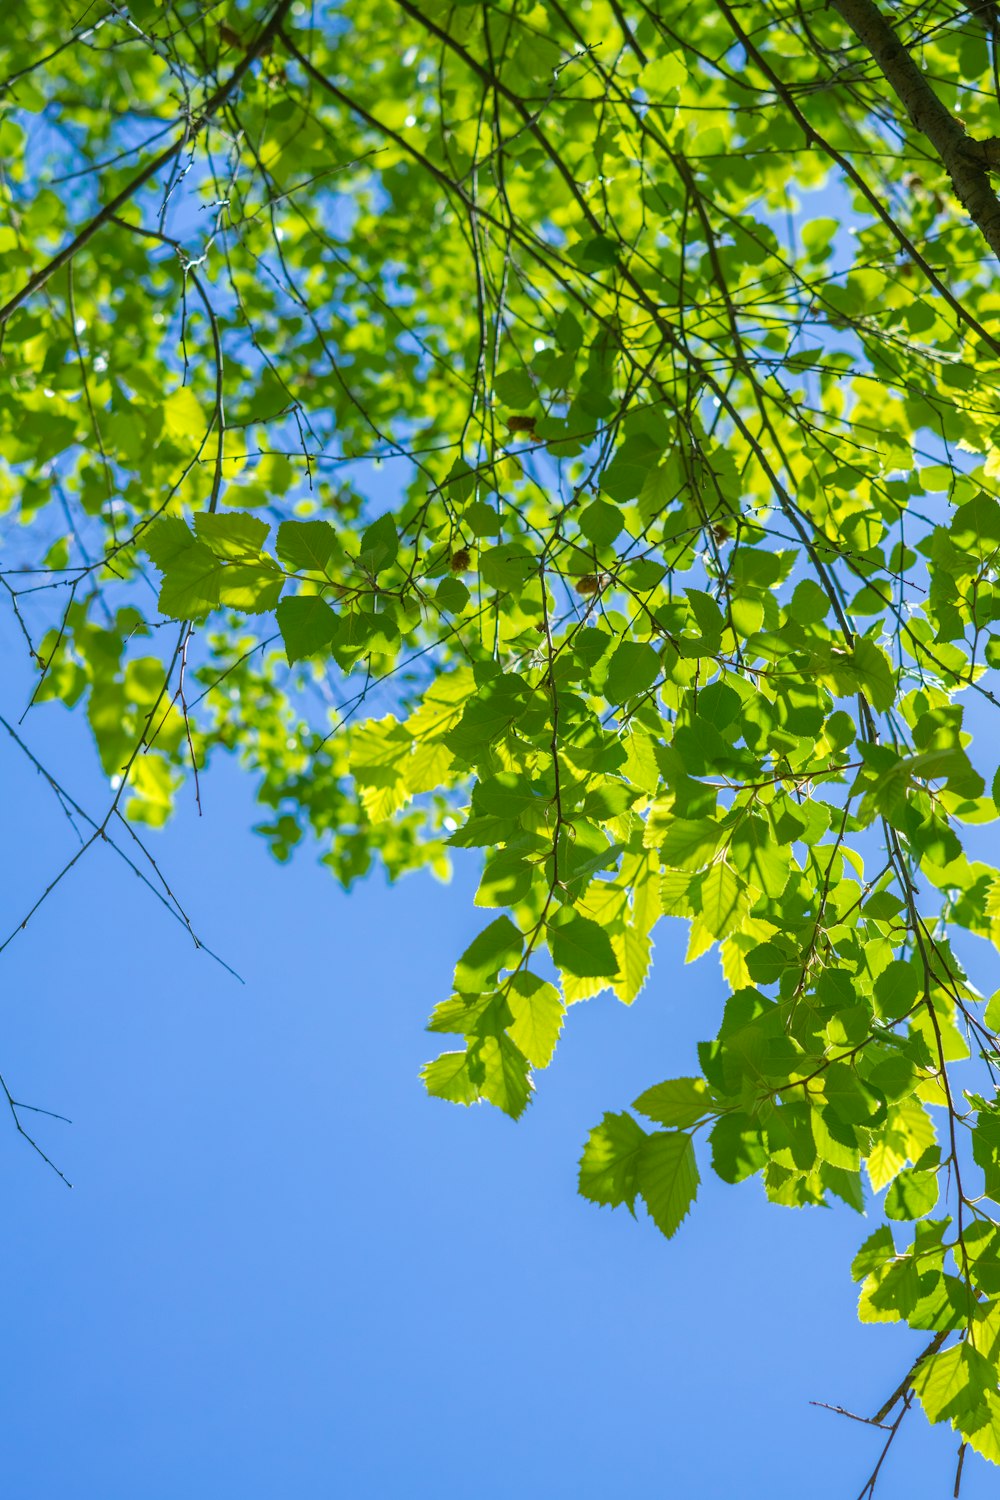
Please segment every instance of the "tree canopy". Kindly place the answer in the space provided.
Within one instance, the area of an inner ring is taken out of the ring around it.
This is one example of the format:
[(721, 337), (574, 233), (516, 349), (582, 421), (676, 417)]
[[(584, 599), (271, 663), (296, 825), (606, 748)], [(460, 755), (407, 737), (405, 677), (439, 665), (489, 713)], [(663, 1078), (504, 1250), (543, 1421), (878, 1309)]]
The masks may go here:
[(650, 1061), (649, 1089), (581, 1128), (580, 1192), (597, 1204), (644, 1209), (667, 1237), (688, 1218), (704, 1171), (733, 1184), (755, 1174), (776, 1205), (843, 1204), (876, 1220), (853, 1261), (862, 1320), (905, 1323), (924, 1337), (875, 1420), (893, 1437), (915, 1396), (931, 1423), (950, 1423), (965, 1448), (1000, 1463), (1000, 994), (984, 1006), (1000, 927), (1000, 872), (988, 858), (1000, 796), (995, 749), (1000, 653), (1000, 199), (1000, 21), (993, 0), (896, 8), (860, 0), (691, 5), (675, 0), (346, 0), (339, 4), (93, 0), (75, 16), (26, 0), (7, 17), (0, 98), (3, 598), (36, 680), (29, 707), (5, 703), (2, 725), (31, 756), (31, 717), (53, 702), (86, 716), (110, 789), (106, 807), (84, 810), (44, 767), (82, 842), (24, 918), (99, 841), (108, 840), (195, 936), (147, 841), (215, 755), (231, 751), (256, 781), (264, 836), (280, 860), (307, 838), (345, 888), (379, 863), (392, 878), (425, 867), (445, 876), (452, 848), (480, 850), (482, 930), (456, 962), (452, 995), (424, 997), (441, 1050), (422, 1075), (430, 1095), (522, 1115), (575, 1005), (609, 989), (627, 1006), (641, 996), (662, 918), (689, 924), (688, 962), (714, 951), (727, 1000), (696, 1077), (672, 1078), (670, 1056)]

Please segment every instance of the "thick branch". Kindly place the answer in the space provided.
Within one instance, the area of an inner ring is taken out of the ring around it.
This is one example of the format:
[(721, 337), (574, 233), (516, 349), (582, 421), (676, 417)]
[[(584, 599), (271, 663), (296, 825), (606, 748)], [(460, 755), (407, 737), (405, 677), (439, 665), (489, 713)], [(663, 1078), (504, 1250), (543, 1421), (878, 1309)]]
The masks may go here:
[(892, 27), (873, 0), (829, 0), (831, 4), (869, 52), (906, 111), (913, 126), (931, 142), (950, 178), (956, 195), (996, 255), (1000, 260), (1000, 203), (990, 180), (987, 163), (995, 159), (994, 141), (978, 142), (968, 136), (963, 126), (943, 104)]
[(954, 314), (959, 323), (968, 326), (992, 349), (1000, 351), (1000, 343), (978, 321), (960, 298), (956, 297), (887, 208), (882, 199), (859, 171), (852, 160), (815, 129), (798, 105), (794, 94), (755, 45), (750, 35), (744, 30), (736, 13), (725, 0), (717, 0), (718, 6), (747, 55), (770, 82), (791, 116), (802, 128), (808, 142), (816, 144), (843, 172), (865, 198), (874, 213)]
[(291, 0), (279, 0), (268, 23), (249, 47), (229, 78), (211, 96), (195, 120), (187, 124), (177, 139), (150, 162), (65, 245), (48, 263), (30, 277), (24, 285), (0, 310), (0, 330), (14, 312), (61, 268), (69, 263), (99, 230), (120, 212), (143, 186), (175, 158), (191, 142), (232, 95), (255, 60), (270, 44), (276, 35), (290, 7)]

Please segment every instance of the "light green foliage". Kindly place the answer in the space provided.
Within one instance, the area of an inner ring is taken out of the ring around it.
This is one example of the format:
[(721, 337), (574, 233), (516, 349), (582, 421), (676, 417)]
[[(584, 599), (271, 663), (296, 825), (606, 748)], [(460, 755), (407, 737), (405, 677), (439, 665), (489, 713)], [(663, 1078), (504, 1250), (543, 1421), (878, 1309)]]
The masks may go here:
[[(9, 522), (5, 593), (38, 675), (34, 705), (56, 700), (88, 716), (118, 812), (162, 823), (192, 769), (227, 749), (254, 775), (279, 859), (309, 833), (345, 887), (380, 861), (392, 878), (476, 850), (480, 923), (428, 1028), (452, 1043), (422, 1074), (431, 1095), (522, 1115), (576, 1004), (608, 991), (625, 1004), (641, 1001), (660, 919), (687, 923), (689, 963), (714, 953), (725, 1009), (690, 1078), (666, 1055), (633, 1110), (607, 1113), (585, 1143), (579, 1191), (599, 1205), (643, 1205), (665, 1236), (677, 1232), (709, 1167), (730, 1184), (755, 1176), (776, 1205), (842, 1204), (882, 1220), (855, 1260), (862, 1318), (932, 1332), (936, 1342), (900, 1388), (987, 1458), (1000, 1460), (999, 1001), (981, 1005), (1000, 924), (1000, 871), (981, 856), (1000, 790), (991, 719), (1000, 654), (1000, 355), (996, 260), (938, 159), (849, 25), (849, 0), (817, 8), (546, 0), (527, 5), (351, 0), (336, 9), (149, 1), (91, 8), (71, 36), (66, 18), (31, 0), (6, 21), (0, 315), (4, 333), (0, 505)], [(1000, 136), (985, 22), (934, 0), (891, 24), (973, 141)]]

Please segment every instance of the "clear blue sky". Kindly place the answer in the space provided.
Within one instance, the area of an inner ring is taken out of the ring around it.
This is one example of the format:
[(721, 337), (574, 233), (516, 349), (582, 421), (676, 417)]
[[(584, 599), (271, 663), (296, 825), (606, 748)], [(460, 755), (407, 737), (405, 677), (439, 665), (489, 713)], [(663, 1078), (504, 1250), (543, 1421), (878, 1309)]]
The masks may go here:
[[(920, 1336), (857, 1325), (847, 1263), (869, 1227), (846, 1210), (791, 1212), (766, 1205), (756, 1182), (732, 1190), (707, 1176), (695, 1212), (676, 1240), (576, 1198), (573, 1168), (588, 1127), (655, 1079), (692, 1067), (694, 1042), (714, 1025), (723, 995), (714, 958), (683, 969), (680, 923), (663, 930), (653, 981), (631, 1013), (607, 997), (578, 1007), (531, 1110), (517, 1126), (486, 1108), (464, 1110), (424, 1097), (416, 1072), (435, 1047), (422, 1022), (447, 987), (455, 954), (476, 929), (470, 866), (446, 889), (420, 877), (389, 891), (377, 878), (346, 898), (307, 853), (282, 869), (248, 830), (255, 815), (247, 784), (224, 763), (203, 782), (204, 818), (196, 818), (189, 796), (176, 826), (154, 838), (158, 856), (204, 934), (246, 977), (242, 987), (202, 955), (106, 850), (74, 873), (5, 953), (1, 1069), (17, 1096), (71, 1115), (73, 1127), (39, 1119), (39, 1138), (75, 1183), (72, 1193), (0, 1124), (4, 1196), (2, 1343), (6, 1375), (1, 1419), (4, 1493), (19, 1500), (251, 1500), (267, 1497), (691, 1497), (695, 1500), (854, 1500), (875, 1457), (880, 1434), (808, 1405), (811, 1397), (870, 1412), (920, 1349)], [(54, 798), (3, 736), (7, 870), (0, 901), (5, 930), (14, 926), (73, 844)], [(912, 1414), (878, 1489), (883, 1500), (951, 1495), (956, 1443)], [(82, 727), (49, 705), (29, 714), (25, 733), (83, 801), (101, 807), (105, 798)], [(966, 1466), (963, 1500), (995, 1495), (996, 1473), (975, 1461)]]

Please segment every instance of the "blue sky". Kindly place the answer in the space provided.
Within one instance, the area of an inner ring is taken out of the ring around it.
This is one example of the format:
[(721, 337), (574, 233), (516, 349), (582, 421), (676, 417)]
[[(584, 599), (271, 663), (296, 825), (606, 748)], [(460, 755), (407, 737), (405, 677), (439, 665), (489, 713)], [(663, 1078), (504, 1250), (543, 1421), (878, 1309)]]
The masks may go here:
[[(18, 1097), (72, 1116), (73, 1126), (38, 1119), (39, 1138), (75, 1184), (70, 1193), (6, 1126), (0, 1132), (7, 1216), (0, 1315), (7, 1377), (1, 1420), (5, 1491), (19, 1500), (261, 1500), (265, 1497), (665, 1497), (854, 1500), (876, 1455), (880, 1435), (808, 1404), (811, 1398), (872, 1411), (922, 1346), (918, 1335), (857, 1325), (848, 1260), (870, 1227), (846, 1210), (793, 1212), (766, 1205), (756, 1182), (734, 1190), (706, 1177), (695, 1211), (675, 1240), (576, 1197), (573, 1168), (588, 1127), (657, 1078), (693, 1067), (695, 1042), (714, 1027), (724, 994), (714, 958), (683, 968), (681, 923), (664, 926), (651, 985), (630, 1012), (608, 997), (574, 1008), (554, 1065), (522, 1122), (425, 1098), (416, 1074), (436, 1045), (421, 1029), (432, 1004), (445, 994), (455, 955), (477, 928), (471, 862), (447, 889), (417, 877), (390, 891), (376, 878), (346, 897), (307, 853), (280, 868), (248, 829), (256, 816), (247, 782), (223, 762), (203, 782), (204, 818), (187, 795), (177, 824), (154, 839), (157, 855), (204, 935), (246, 978), (242, 987), (200, 953), (107, 850), (94, 850), (4, 954), (3, 1074)], [(3, 737), (8, 865), (0, 902), (6, 933), (72, 849), (70, 830), (46, 786)], [(956, 1443), (913, 1413), (878, 1487), (882, 1500), (951, 1495)], [(24, 732), (83, 802), (97, 809), (106, 798), (83, 727), (57, 706), (29, 713)], [(995, 1473), (977, 1462), (966, 1464), (963, 1500), (994, 1494)]]

